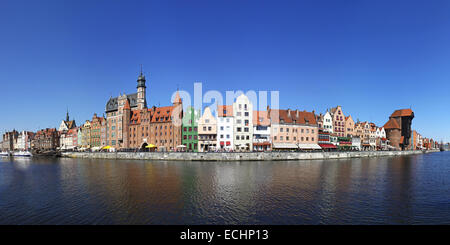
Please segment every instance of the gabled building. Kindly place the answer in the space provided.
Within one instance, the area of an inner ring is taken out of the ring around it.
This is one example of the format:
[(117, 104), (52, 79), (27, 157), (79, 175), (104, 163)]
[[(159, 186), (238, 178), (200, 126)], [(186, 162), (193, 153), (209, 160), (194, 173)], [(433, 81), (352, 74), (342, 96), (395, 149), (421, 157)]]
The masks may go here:
[(345, 117), (345, 137), (352, 137), (356, 134), (354, 133), (355, 127), (355, 123), (350, 114), (349, 116)]
[(184, 113), (182, 125), (182, 145), (186, 146), (185, 147), (185, 150), (191, 152), (198, 152), (198, 121), (201, 115), (201, 114), (200, 110), (196, 110), (191, 106), (189, 106)]
[(215, 117), (213, 116), (209, 107), (206, 107), (202, 115), (198, 121), (198, 151), (200, 152), (215, 151), (217, 144), (217, 122)]
[(235, 137), (234, 142), (234, 149), (240, 151), (251, 151), (253, 147), (252, 148), (253, 138), (253, 106), (251, 102), (247, 96), (243, 94), (239, 95), (233, 105), (234, 129), (233, 133)]
[(232, 151), (234, 144), (234, 126), (233, 105), (218, 105), (217, 112), (217, 149), (224, 151)]
[(60, 124), (58, 131), (61, 132), (66, 132), (70, 129), (75, 128), (76, 126), (75, 120), (70, 120), (69, 116), (69, 112), (67, 110), (66, 116), (66, 120), (62, 120), (62, 122)]
[(345, 116), (340, 105), (336, 107), (332, 108), (329, 110), (332, 117), (333, 125), (333, 134), (336, 136), (340, 137), (344, 137), (345, 135)]
[(59, 148), (59, 141), (60, 143), (59, 136), (60, 136), (58, 131), (54, 128), (46, 128), (48, 129), (44, 129), (37, 131), (31, 142), (31, 146), (33, 150), (41, 152), (46, 151), (53, 151)]

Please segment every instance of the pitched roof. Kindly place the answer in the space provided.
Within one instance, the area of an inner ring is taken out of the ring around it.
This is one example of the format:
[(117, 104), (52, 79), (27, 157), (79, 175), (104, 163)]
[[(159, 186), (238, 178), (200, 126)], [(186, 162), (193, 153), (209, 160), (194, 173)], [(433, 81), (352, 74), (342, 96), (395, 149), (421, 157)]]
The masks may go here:
[[(277, 122), (285, 123), (289, 123), (302, 124), (306, 124), (307, 121), (309, 125), (317, 125), (316, 117), (315, 117), (314, 113), (305, 111), (291, 110), (284, 110), (272, 109), (271, 108), (269, 117), (271, 118), (271, 122), (274, 123), (279, 123)], [(278, 113), (278, 118), (276, 118), (276, 113)]]
[(395, 119), (393, 118), (391, 118), (383, 127), (386, 129), (401, 129), (399, 125)]
[(267, 111), (253, 111), (253, 125), (264, 126), (269, 126), (270, 124), (270, 119), (269, 119)]
[(410, 109), (399, 109), (401, 110), (397, 110), (392, 113), (391, 117), (398, 117), (413, 116), (413, 111)]
[(151, 113), (151, 122), (168, 122), (172, 121), (171, 114), (172, 116), (172, 112), (175, 108), (175, 106), (156, 107), (155, 106), (147, 110)]
[(178, 90), (177, 92), (174, 99), (173, 103), (182, 103), (182, 101), (179, 95), (179, 94)]
[(125, 109), (130, 110), (131, 108), (130, 109), (130, 104), (128, 100), (128, 98), (125, 102), (124, 108), (122, 109)]
[[(106, 105), (105, 111), (107, 112), (114, 111), (118, 110), (118, 97), (114, 97), (109, 99)], [(130, 94), (126, 95), (129, 100), (130, 104), (130, 107), (137, 107), (137, 93), (132, 93), (134, 94)]]
[[(233, 115), (233, 107), (230, 105), (218, 105), (217, 109), (218, 113), (218, 117), (232, 117)], [(225, 114), (224, 112), (225, 110)]]
[(134, 110), (136, 111), (131, 111), (130, 124), (133, 125), (140, 124), (141, 122), (141, 117), (140, 117), (142, 110)]

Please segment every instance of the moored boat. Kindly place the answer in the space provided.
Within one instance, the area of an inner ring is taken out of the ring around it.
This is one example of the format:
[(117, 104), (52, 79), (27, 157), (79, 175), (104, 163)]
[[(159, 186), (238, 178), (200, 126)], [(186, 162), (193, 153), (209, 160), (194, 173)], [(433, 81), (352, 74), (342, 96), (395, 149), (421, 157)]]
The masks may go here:
[(32, 153), (28, 151), (17, 151), (19, 152), (15, 152), (14, 151), (13, 156), (18, 157), (32, 157)]
[(0, 151), (0, 156), (3, 157), (10, 156), (11, 154), (7, 151), (2, 151), (1, 153)]

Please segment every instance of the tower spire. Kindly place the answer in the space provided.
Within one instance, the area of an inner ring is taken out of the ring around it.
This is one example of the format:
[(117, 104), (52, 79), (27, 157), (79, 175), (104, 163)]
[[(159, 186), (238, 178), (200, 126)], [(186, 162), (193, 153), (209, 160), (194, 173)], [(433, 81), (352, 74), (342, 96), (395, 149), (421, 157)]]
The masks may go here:
[(69, 115), (68, 106), (67, 108), (66, 117), (66, 121), (69, 121)]

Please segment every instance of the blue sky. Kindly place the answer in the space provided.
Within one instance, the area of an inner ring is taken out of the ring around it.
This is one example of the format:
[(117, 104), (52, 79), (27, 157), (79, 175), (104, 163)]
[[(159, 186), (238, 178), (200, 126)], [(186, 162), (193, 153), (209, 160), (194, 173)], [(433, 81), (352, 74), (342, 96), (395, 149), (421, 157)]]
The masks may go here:
[(415, 112), (413, 127), (426, 136), (450, 141), (450, 101), (450, 1), (319, 1), (59, 1), (3, 1), (0, 8), (0, 79), (2, 102), (0, 106), (0, 133), (14, 128), (33, 130), (46, 127), (57, 127), (65, 115), (67, 106), (78, 123), (91, 118), (94, 112), (102, 114), (108, 97), (135, 92), (139, 66), (143, 64), (148, 86), (147, 100), (149, 105), (170, 105), (170, 97), (177, 87), (192, 92), (194, 82), (203, 82), (203, 91), (212, 90), (280, 90), (280, 107), (321, 112), (340, 104), (345, 112), (362, 121), (372, 121), (381, 127), (395, 109), (411, 107)]

